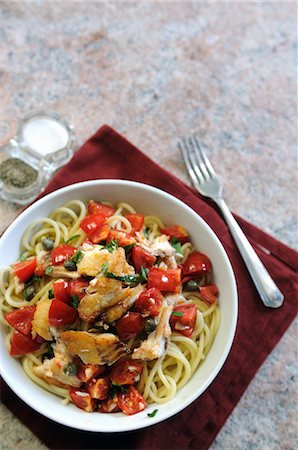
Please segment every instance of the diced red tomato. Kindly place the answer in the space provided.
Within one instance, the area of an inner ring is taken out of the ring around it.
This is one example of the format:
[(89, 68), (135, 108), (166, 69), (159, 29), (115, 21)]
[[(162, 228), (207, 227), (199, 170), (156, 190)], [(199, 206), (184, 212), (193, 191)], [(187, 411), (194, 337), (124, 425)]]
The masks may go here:
[(96, 364), (81, 364), (77, 373), (77, 378), (83, 382), (88, 383), (91, 379), (95, 378), (104, 373), (106, 369), (105, 366), (103, 366)]
[[(191, 336), (193, 332), (196, 320), (196, 313), (197, 309), (195, 304), (183, 304), (181, 305), (177, 305), (174, 309), (170, 319), (170, 324), (173, 330), (174, 330), (187, 337)], [(182, 314), (179, 317), (178, 314)], [(177, 315), (174, 314), (177, 313)]]
[(13, 270), (15, 274), (21, 281), (25, 282), (29, 280), (34, 274), (34, 272), (36, 268), (36, 257), (33, 258), (13, 264)]
[(52, 300), (52, 302), (49, 311), (49, 324), (52, 326), (61, 326), (70, 324), (75, 322), (78, 318), (78, 313), (76, 309), (70, 306), (64, 302), (57, 300)]
[(69, 281), (63, 280), (59, 280), (53, 283), (54, 298), (57, 300), (68, 303), (70, 302), (69, 287)]
[(118, 404), (118, 398), (116, 394), (113, 398), (107, 398), (107, 399), (102, 401), (99, 408), (99, 411), (103, 413), (113, 413), (119, 411), (120, 411)]
[(216, 285), (214, 284), (209, 284), (211, 285), (201, 286), (199, 289), (199, 291), (204, 300), (205, 300), (211, 303), (215, 303), (217, 302), (217, 298), (219, 291)]
[(16, 330), (15, 330), (11, 338), (10, 344), (11, 342), (10, 355), (13, 356), (18, 356), (27, 354), (35, 351), (39, 349), (41, 344), (41, 343), (36, 340), (32, 339), (31, 335), (25, 335)]
[(172, 226), (171, 226), (161, 229), (160, 230), (162, 234), (165, 234), (171, 238), (175, 238), (182, 244), (188, 241), (189, 240), (189, 236), (187, 230), (183, 227), (179, 225), (174, 225)]
[(80, 224), (80, 228), (89, 236), (91, 232), (100, 226), (105, 222), (106, 218), (103, 214), (93, 214), (87, 216), (83, 219), (82, 220)]
[(141, 363), (134, 361), (122, 360), (115, 365), (112, 370), (110, 375), (112, 383), (118, 385), (131, 385), (136, 383), (140, 379), (140, 375), (143, 369), (143, 365)]
[(140, 231), (143, 226), (144, 222), (144, 216), (141, 214), (127, 214), (123, 216), (126, 217), (129, 221), (131, 224), (134, 231)]
[(183, 283), (191, 279), (197, 278), (212, 271), (212, 265), (210, 260), (205, 254), (198, 252), (192, 252), (188, 257), (185, 263), (183, 264), (182, 273)]
[(88, 203), (88, 212), (90, 215), (93, 214), (101, 214), (105, 216), (105, 217), (109, 217), (113, 215), (115, 211), (116, 210), (112, 207), (96, 201), (90, 200)]
[(92, 243), (96, 244), (107, 239), (108, 236), (110, 231), (110, 227), (108, 223), (103, 223), (103, 224), (94, 229), (89, 235), (89, 239)]
[(35, 275), (41, 277), (45, 274), (45, 266), (41, 265), (37, 265), (34, 272)]
[(154, 264), (156, 260), (156, 257), (150, 253), (139, 246), (135, 245), (132, 250), (132, 258), (133, 264), (137, 272), (140, 272), (142, 266), (145, 268), (151, 268)]
[(121, 410), (127, 415), (131, 415), (139, 412), (145, 409), (147, 405), (146, 401), (144, 399), (140, 393), (133, 386), (129, 386), (128, 390), (126, 392), (122, 392), (118, 394), (118, 404)]
[(162, 292), (176, 292), (176, 293), (180, 292), (181, 284), (181, 269), (169, 269), (165, 270), (153, 267), (149, 270), (148, 277), (148, 288), (156, 287), (158, 289)]
[(90, 396), (89, 392), (74, 388), (71, 388), (69, 392), (73, 403), (79, 408), (82, 409), (87, 412), (93, 412), (95, 409), (96, 403), (94, 399)]
[(108, 396), (109, 391), (110, 387), (110, 380), (108, 376), (107, 377), (95, 379), (91, 381), (88, 385), (88, 391), (90, 395), (93, 399), (101, 400), (105, 400)]
[(80, 280), (71, 280), (69, 283), (69, 293), (70, 297), (77, 295), (80, 301), (85, 295), (85, 289), (89, 286), (89, 282), (88, 281), (83, 279), (78, 279)]
[(144, 325), (145, 321), (139, 312), (133, 312), (129, 311), (120, 319), (116, 323), (116, 330), (118, 335), (120, 339), (126, 340), (140, 333), (144, 329)]
[(9, 324), (19, 332), (24, 335), (30, 335), (31, 333), (32, 326), (32, 322), (36, 306), (28, 306), (12, 311), (12, 312), (5, 315), (5, 318)]
[(110, 230), (107, 240), (107, 242), (118, 239), (118, 245), (121, 246), (126, 246), (135, 243), (135, 239), (131, 236), (124, 232), (116, 230)]
[(52, 263), (54, 265), (61, 265), (67, 260), (71, 258), (77, 250), (75, 247), (65, 244), (60, 244), (59, 246), (53, 249), (51, 253)]
[(142, 291), (135, 303), (135, 309), (140, 312), (144, 315), (148, 315), (152, 317), (155, 317), (159, 315), (163, 302), (163, 297), (159, 289), (154, 287), (147, 290)]

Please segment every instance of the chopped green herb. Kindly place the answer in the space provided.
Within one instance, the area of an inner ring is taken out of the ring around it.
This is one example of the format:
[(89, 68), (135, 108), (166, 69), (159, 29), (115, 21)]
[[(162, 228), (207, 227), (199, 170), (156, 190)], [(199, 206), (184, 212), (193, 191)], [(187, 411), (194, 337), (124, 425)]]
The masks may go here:
[(170, 242), (172, 246), (175, 250), (177, 253), (182, 254), (182, 248), (181, 244), (176, 237), (173, 237)]
[(116, 385), (112, 384), (109, 390), (108, 395), (111, 399), (114, 398), (115, 395), (117, 394), (118, 390)]
[(145, 234), (146, 239), (149, 239), (149, 235), (150, 229), (149, 227), (146, 227), (144, 231), (144, 236)]
[(52, 266), (48, 266), (47, 268), (46, 266), (45, 273), (45, 274), (49, 275), (52, 274), (53, 270), (54, 267)]
[(108, 267), (108, 263), (106, 262), (102, 265), (101, 270), (103, 274), (106, 274)]
[(35, 292), (35, 290), (34, 286), (30, 285), (28, 285), (23, 291), (23, 296), (26, 301), (30, 301), (34, 296)]
[(118, 248), (118, 241), (120, 240), (116, 239), (112, 239), (109, 243), (105, 245), (104, 249), (106, 249), (111, 253), (115, 250), (119, 249)]
[(53, 299), (54, 297), (54, 293), (53, 289), (50, 289), (48, 292), (48, 297), (49, 299)]
[(54, 241), (50, 238), (43, 237), (41, 241), (42, 243), (42, 247), (43, 245), (44, 250), (49, 251), (53, 249), (54, 247)]
[(124, 246), (122, 247), (127, 251), (133, 248), (135, 244), (136, 243), (132, 243)]
[(142, 265), (141, 268), (140, 274), (144, 281), (148, 281), (148, 274), (149, 270), (145, 268)]
[(70, 363), (66, 365), (63, 369), (64, 373), (68, 376), (73, 376), (77, 374), (78, 369), (76, 365), (72, 363)]
[(119, 276), (111, 272), (104, 271), (104, 275), (108, 278), (109, 278), (117, 280), (129, 285), (135, 285), (137, 284), (146, 282), (147, 280), (148, 269), (144, 269), (142, 266), (140, 274)]
[(21, 254), (18, 259), (18, 261), (21, 261), (22, 262), (27, 260), (26, 256), (23, 254)]
[(81, 250), (77, 250), (73, 256), (72, 255), (71, 261), (72, 261), (77, 264), (81, 261), (84, 256), (84, 254)]
[(47, 352), (42, 355), (42, 360), (46, 359), (44, 358), (51, 359), (55, 356), (54, 353), (52, 346), (50, 343), (48, 343), (47, 348)]
[(153, 412), (149, 413), (147, 413), (147, 416), (151, 418), (155, 417), (156, 413), (157, 415), (158, 409), (155, 409)]
[(178, 317), (183, 317), (184, 315), (184, 313), (180, 311), (174, 311), (173, 310), (172, 315)]
[(76, 309), (77, 309), (80, 301), (78, 294), (77, 293), (75, 294), (71, 297), (70, 304)]
[(65, 240), (65, 244), (68, 244), (80, 236), (81, 235), (77, 234), (72, 236), (66, 241)]
[(72, 259), (64, 261), (63, 265), (65, 269), (67, 269), (69, 271), (75, 271), (77, 270), (77, 266), (75, 262)]

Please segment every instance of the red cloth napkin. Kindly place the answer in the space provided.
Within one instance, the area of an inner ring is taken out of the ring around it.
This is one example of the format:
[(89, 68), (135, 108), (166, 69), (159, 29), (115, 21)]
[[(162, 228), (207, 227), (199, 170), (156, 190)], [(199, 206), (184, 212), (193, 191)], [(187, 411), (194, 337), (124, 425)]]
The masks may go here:
[[(165, 190), (188, 204), (211, 226), (222, 242), (233, 266), (237, 281), (239, 297), (239, 317), (236, 335), (230, 354), (224, 366), (215, 380), (203, 395), (182, 412), (164, 422), (140, 431), (116, 434), (90, 433), (73, 430), (57, 424), (36, 413), (13, 394), (11, 390), (3, 383), (2, 402), (51, 449), (89, 449), (93, 448), (138, 449), (207, 449), (210, 445), (237, 403), (263, 361), (275, 346), (294, 318), (297, 312), (296, 296), (298, 284), (297, 277), (297, 253), (242, 219), (238, 217), (237, 220), (250, 240), (285, 297), (284, 306), (275, 310), (264, 307), (247, 272), (246, 268), (224, 221), (212, 204), (199, 196), (190, 188), (156, 164), (119, 134), (107, 126), (103, 126), (94, 136), (89, 139), (75, 155), (68, 165), (61, 169), (47, 187), (43, 195), (66, 185), (85, 180), (107, 178), (127, 179), (143, 182)], [(261, 251), (259, 245), (269, 250), (270, 254)]]

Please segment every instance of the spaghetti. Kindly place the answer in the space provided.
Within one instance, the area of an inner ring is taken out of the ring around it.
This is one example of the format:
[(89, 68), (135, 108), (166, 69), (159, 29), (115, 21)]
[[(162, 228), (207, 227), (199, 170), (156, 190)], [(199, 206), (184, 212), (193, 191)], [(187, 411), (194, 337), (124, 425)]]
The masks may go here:
[[(26, 375), (42, 388), (63, 398), (64, 403), (71, 401), (86, 411), (114, 412), (120, 410), (129, 415), (143, 409), (147, 403), (163, 403), (169, 401), (185, 385), (208, 354), (220, 324), (220, 313), (217, 303), (217, 288), (212, 282), (212, 266), (207, 256), (195, 251), (184, 228), (179, 226), (166, 227), (159, 217), (139, 215), (132, 206), (126, 203), (115, 205), (91, 201), (86, 204), (79, 200), (73, 200), (51, 212), (49, 216), (32, 222), (22, 237), (20, 261), (0, 270), (0, 320), (7, 328), (6, 345), (12, 356), (19, 357)], [(98, 361), (92, 360), (87, 338), (92, 340), (92, 351), (96, 349)], [(73, 320), (65, 318), (67, 308), (73, 309)], [(94, 311), (94, 296), (97, 304), (113, 300)], [(129, 400), (139, 405), (131, 410), (128, 406)], [(84, 340), (85, 348), (80, 347), (78, 337)], [(106, 346), (104, 357), (102, 347), (103, 338)], [(106, 286), (113, 290), (106, 293)]]

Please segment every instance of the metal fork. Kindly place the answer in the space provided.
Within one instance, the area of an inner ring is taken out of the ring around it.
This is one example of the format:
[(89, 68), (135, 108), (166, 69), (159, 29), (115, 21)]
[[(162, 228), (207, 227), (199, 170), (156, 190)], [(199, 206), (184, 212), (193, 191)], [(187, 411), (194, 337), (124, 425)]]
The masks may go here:
[(268, 272), (254, 250), (240, 227), (234, 218), (222, 196), (222, 186), (211, 164), (196, 137), (183, 139), (179, 142), (179, 146), (190, 177), (193, 184), (197, 191), (202, 195), (210, 198), (218, 205), (223, 215), (238, 248), (242, 256), (253, 281), (260, 296), (265, 306), (269, 307), (276, 308), (282, 305), (284, 297), (276, 285)]

